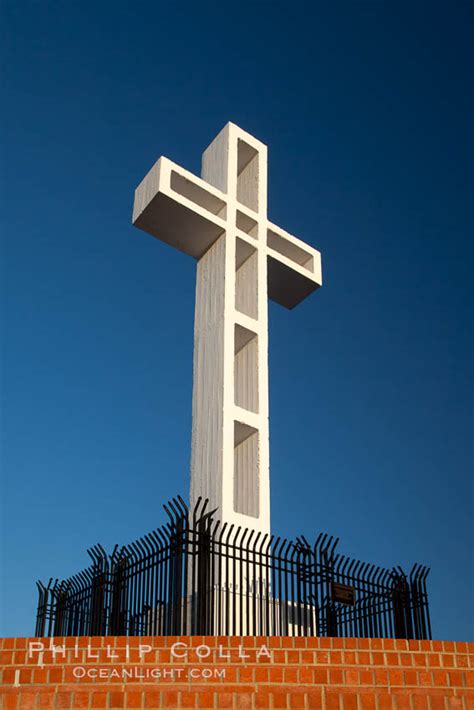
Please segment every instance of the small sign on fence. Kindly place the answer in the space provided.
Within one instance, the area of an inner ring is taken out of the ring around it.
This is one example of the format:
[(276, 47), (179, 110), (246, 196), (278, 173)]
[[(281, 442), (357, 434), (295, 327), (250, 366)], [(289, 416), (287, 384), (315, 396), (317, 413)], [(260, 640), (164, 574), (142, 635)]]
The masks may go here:
[(351, 606), (354, 606), (356, 599), (355, 588), (351, 586), (333, 582), (331, 586), (331, 593), (332, 601)]

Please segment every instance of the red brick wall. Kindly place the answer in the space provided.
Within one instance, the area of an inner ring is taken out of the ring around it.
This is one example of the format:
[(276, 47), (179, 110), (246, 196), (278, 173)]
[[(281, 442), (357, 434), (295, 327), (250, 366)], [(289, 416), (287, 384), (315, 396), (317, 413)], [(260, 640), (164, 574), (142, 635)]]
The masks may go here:
[[(50, 650), (51, 639), (1, 639), (0, 663), (2, 678), (1, 696), (4, 710), (30, 710), (69, 708), (139, 708), (143, 709), (164, 708), (250, 708), (301, 708), (320, 710), (467, 710), (474, 707), (474, 643), (437, 641), (416, 642), (370, 639), (216, 637), (150, 638), (127, 638), (121, 637), (95, 638), (54, 638), (60, 649)], [(172, 645), (177, 642), (187, 645), (173, 647), (176, 653), (187, 653), (185, 658), (173, 657)], [(43, 652), (35, 645), (28, 654), (28, 642), (45, 644)], [(166, 677), (156, 678), (160, 671)]]

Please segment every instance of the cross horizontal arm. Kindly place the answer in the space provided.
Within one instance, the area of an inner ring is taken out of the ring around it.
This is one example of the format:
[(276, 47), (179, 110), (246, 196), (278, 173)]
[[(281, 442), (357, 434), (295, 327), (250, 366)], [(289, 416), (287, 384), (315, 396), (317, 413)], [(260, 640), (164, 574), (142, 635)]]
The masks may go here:
[(136, 189), (132, 222), (135, 226), (196, 259), (200, 259), (218, 238), (227, 230), (232, 229), (242, 242), (246, 242), (251, 252), (258, 247), (266, 251), (268, 270), (268, 297), (283, 306), (293, 308), (322, 284), (321, 269), (321, 256), (318, 251), (270, 222), (266, 220), (265, 234), (258, 233), (258, 215), (242, 205), (238, 205), (236, 223), (231, 226), (227, 220), (227, 195), (200, 178), (182, 168), (165, 157), (161, 157)]
[(161, 157), (142, 181), (135, 191), (134, 207), (132, 220), (134, 225), (187, 254), (199, 259), (225, 230), (226, 202), (226, 196), (208, 183), (182, 168), (166, 158)]
[(289, 309), (293, 308), (314, 291), (322, 285), (321, 255), (319, 251), (273, 224), (268, 221), (266, 234), (267, 244), (268, 291), (269, 298)]

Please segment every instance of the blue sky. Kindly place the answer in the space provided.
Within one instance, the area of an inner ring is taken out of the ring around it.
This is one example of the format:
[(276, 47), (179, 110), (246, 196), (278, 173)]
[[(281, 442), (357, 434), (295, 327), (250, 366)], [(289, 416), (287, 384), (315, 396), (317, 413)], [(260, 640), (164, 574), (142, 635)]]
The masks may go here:
[(178, 492), (187, 496), (189, 475), (195, 263), (131, 226), (132, 191), (161, 153), (198, 174), (201, 152), (229, 119), (269, 145), (269, 219), (322, 250), (325, 286), (292, 312), (269, 304), (272, 527), (278, 534), (315, 536), (321, 530), (338, 535), (342, 552), (385, 566), (422, 562), (432, 567), (429, 585), (434, 637), (472, 640), (472, 338), (471, 334), (472, 222), (472, 3), (388, 2), (182, 4), (147, 2), (4, 2), (2, 6), (2, 204), (3, 280), (2, 421), (3, 635), (28, 635), (34, 631), (36, 578), (66, 577), (87, 564), (86, 548), (99, 541), (107, 547), (132, 540), (164, 522), (161, 503)]

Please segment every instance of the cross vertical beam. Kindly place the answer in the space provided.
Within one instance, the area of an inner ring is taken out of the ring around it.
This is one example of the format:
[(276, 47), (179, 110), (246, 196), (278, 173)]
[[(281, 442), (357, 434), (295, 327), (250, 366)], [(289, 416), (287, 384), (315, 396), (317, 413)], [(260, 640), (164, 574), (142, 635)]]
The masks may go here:
[(270, 530), (268, 387), (268, 297), (291, 309), (321, 285), (321, 259), (318, 251), (269, 222), (267, 215), (267, 147), (234, 124), (228, 123), (202, 155), (202, 178), (198, 178), (165, 158), (160, 158), (135, 191), (133, 224), (197, 259), (193, 379), (193, 414), (190, 499), (193, 505), (199, 496), (210, 499), (211, 506), (219, 508), (221, 521), (264, 533)]
[(191, 503), (200, 495), (210, 499), (211, 504), (219, 507), (223, 520), (267, 532), (270, 528), (268, 408), (268, 363), (267, 282), (266, 254), (259, 246), (259, 236), (264, 234), (266, 223), (267, 148), (262, 143), (232, 124), (227, 125), (203, 154), (202, 178), (227, 194), (227, 228), (198, 262), (197, 273), (194, 350), (193, 421), (191, 468)]

